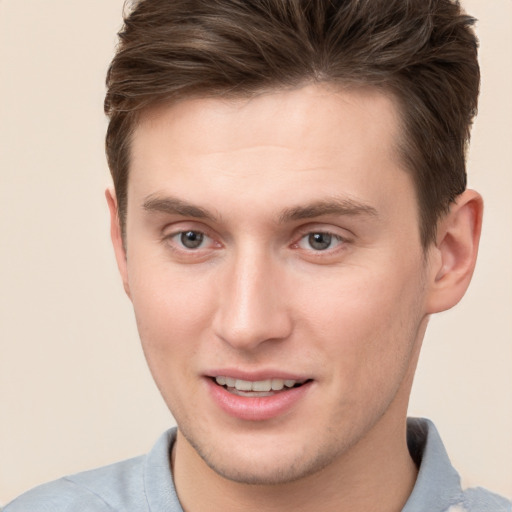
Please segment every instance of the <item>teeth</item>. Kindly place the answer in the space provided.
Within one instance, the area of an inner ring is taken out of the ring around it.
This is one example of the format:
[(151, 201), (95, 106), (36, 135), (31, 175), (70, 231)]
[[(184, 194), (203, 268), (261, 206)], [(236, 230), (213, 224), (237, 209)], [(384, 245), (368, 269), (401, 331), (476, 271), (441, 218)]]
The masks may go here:
[(252, 391), (252, 389), (253, 383), (249, 381), (246, 381), (238, 379), (235, 382), (235, 386), (234, 386), (237, 390), (244, 391)]
[[(271, 390), (272, 388), (272, 382), (269, 378), (268, 380), (260, 381), (256, 381), (252, 383), (251, 390), (254, 391), (264, 391), (266, 392)], [(236, 386), (238, 390), (239, 388), (238, 387)]]
[(217, 383), (222, 386), (226, 386), (231, 388), (235, 388), (240, 391), (251, 391), (260, 392), (279, 391), (286, 387), (291, 388), (299, 381), (291, 380), (285, 380), (277, 378), (258, 381), (248, 381), (240, 379), (236, 379), (225, 376), (217, 376), (215, 379)]
[(281, 379), (272, 379), (272, 390), (282, 390), (284, 386), (284, 381)]

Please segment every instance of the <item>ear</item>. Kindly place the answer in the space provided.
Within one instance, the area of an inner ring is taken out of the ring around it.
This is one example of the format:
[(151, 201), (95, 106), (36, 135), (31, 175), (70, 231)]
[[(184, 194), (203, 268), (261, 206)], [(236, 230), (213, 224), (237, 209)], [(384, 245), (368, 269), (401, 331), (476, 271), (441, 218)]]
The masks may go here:
[(122, 235), (118, 211), (117, 199), (114, 188), (107, 188), (105, 193), (110, 213), (110, 232), (118, 268), (120, 272), (126, 294), (131, 298), (128, 281), (127, 262), (126, 252)]
[(472, 190), (465, 190), (451, 206), (449, 211), (439, 223), (435, 246), (430, 249), (429, 256), (431, 266), (429, 291), (427, 299), (427, 307), (428, 313), (436, 313), (449, 309), (457, 304), (465, 294), (472, 277), (476, 262), (482, 222), (483, 206), (482, 197), (476, 192)]

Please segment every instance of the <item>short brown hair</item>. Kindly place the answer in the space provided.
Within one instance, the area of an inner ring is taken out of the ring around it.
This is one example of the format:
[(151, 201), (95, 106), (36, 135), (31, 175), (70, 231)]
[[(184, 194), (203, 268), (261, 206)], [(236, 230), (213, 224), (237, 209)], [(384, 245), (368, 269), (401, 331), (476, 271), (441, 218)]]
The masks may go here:
[(292, 87), (309, 81), (374, 86), (393, 94), (400, 106), (403, 134), (398, 142), (403, 163), (413, 176), (419, 202), (421, 239), (425, 248), (435, 239), (437, 221), (466, 186), (465, 156), (472, 120), (476, 112), (480, 77), (477, 59), (477, 40), (472, 28), (475, 20), (462, 12), (458, 2), (447, 0), (138, 0), (125, 18), (117, 51), (108, 71), (105, 110), (110, 119), (106, 140), (106, 152), (118, 200), (120, 220), (124, 235), (131, 138), (140, 113), (149, 106), (165, 101), (200, 95), (249, 96), (263, 90)]

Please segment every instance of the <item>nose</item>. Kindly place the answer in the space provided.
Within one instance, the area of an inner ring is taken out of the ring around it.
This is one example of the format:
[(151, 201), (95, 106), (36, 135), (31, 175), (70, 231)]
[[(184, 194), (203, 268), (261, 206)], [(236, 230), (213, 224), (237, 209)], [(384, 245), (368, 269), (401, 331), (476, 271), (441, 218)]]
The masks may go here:
[(213, 329), (216, 335), (226, 343), (239, 350), (249, 351), (254, 350), (262, 344), (267, 342), (287, 339), (292, 330), (292, 321), (283, 268), (265, 251), (248, 250), (238, 254), (226, 267), (218, 289), (218, 305), (214, 319)]

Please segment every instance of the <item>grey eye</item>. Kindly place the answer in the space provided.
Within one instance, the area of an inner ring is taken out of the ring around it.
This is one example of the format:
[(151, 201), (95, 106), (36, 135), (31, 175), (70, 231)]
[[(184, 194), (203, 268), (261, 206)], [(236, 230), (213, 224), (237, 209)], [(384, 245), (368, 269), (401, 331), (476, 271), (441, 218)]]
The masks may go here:
[(180, 234), (180, 241), (183, 246), (189, 249), (194, 249), (200, 247), (204, 239), (203, 233), (195, 231), (187, 231)]
[(332, 235), (328, 233), (323, 233), (310, 233), (308, 236), (308, 242), (311, 248), (321, 251), (327, 249), (331, 246), (332, 239)]

